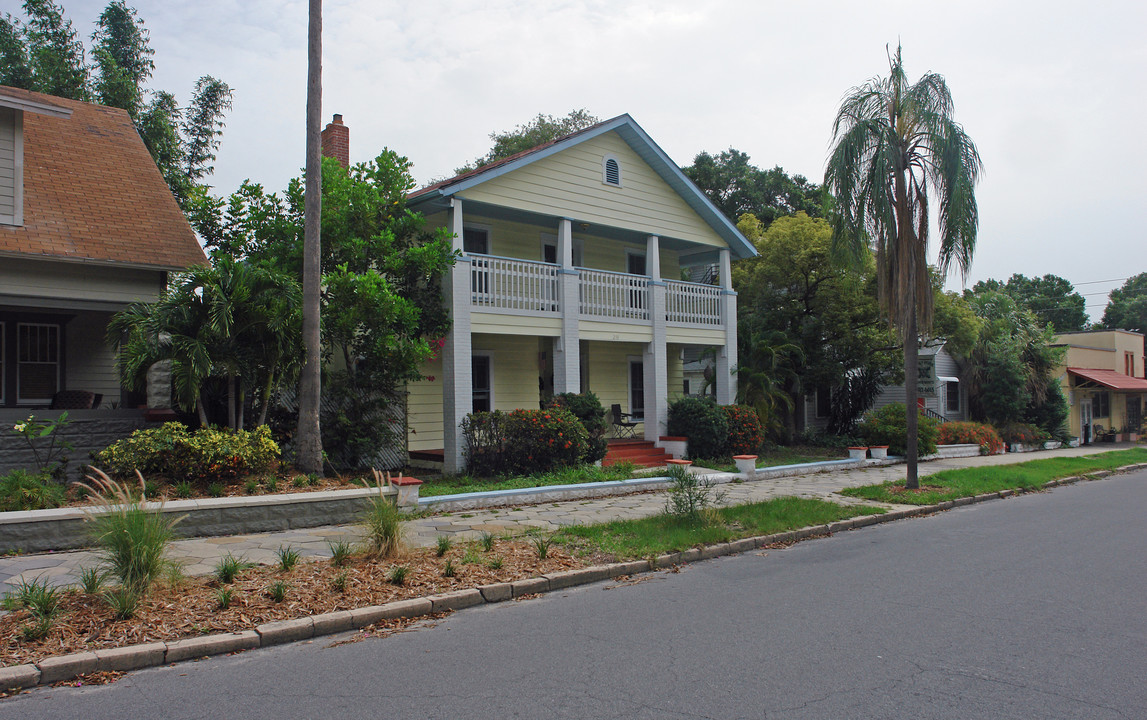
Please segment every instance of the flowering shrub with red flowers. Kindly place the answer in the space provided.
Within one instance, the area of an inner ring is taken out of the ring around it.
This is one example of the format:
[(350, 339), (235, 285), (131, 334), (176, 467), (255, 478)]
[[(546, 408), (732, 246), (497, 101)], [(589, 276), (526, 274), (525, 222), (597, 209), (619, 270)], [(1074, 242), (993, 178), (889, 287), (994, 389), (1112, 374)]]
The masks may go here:
[(752, 407), (742, 405), (723, 406), (728, 422), (728, 452), (732, 455), (738, 455), (757, 454), (764, 441), (763, 431), (758, 415)]
[(975, 444), (979, 446), (981, 455), (998, 454), (1004, 447), (1003, 440), (994, 427), (988, 424), (975, 422), (950, 422), (940, 425), (936, 442), (940, 445), (965, 444)]
[(1050, 433), (1036, 426), (1019, 422), (1015, 423), (1008, 423), (1000, 427), (999, 432), (1004, 442), (1009, 444), (1018, 443), (1029, 445), (1041, 445), (1051, 439)]
[(589, 437), (584, 425), (571, 413), (561, 407), (542, 410), (515, 410), (506, 415), (503, 430), (506, 441), (507, 470), (512, 473), (528, 474), (549, 471), (557, 467), (578, 465), (587, 455)]

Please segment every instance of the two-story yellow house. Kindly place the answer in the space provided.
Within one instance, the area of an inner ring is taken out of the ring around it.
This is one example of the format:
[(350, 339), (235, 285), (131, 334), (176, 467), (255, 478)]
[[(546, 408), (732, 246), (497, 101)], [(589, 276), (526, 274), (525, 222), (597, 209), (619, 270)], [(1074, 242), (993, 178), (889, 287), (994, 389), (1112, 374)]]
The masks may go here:
[[(446, 473), (462, 470), (464, 449), (459, 424), (471, 411), (535, 408), (552, 393), (593, 391), (608, 410), (615, 404), (642, 424), (636, 430), (655, 443), (665, 432), (668, 401), (683, 394), (683, 356), (686, 346), (717, 346), (717, 401), (733, 403), (736, 392), (736, 297), (730, 285), (730, 261), (756, 254), (753, 247), (630, 116), (623, 115), (538, 147), (412, 193), (409, 207), (426, 215), (429, 225), (451, 229), (460, 259), (442, 284), (453, 322), (437, 357), (424, 370), (425, 379), (408, 387), (409, 447), (412, 452), (441, 449)], [(682, 272), (697, 266), (717, 266), (717, 284), (685, 283)]]
[(1144, 377), (1144, 334), (1121, 329), (1059, 334), (1055, 344), (1066, 349), (1064, 365), (1059, 374), (1062, 388), (1072, 408), (1069, 421), (1071, 434), (1080, 438), (1085, 443), (1095, 441), (1096, 429), (1127, 435), (1138, 432), (1143, 420), (1143, 406), (1147, 393), (1147, 381)]

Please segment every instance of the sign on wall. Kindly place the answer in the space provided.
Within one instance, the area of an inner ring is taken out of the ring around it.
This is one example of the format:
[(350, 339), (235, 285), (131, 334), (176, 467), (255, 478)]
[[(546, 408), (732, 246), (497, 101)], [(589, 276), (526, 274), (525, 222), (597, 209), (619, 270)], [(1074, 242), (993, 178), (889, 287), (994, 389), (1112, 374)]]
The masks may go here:
[(918, 378), (917, 383), (918, 395), (922, 397), (936, 397), (938, 389), (938, 384), (935, 359), (935, 355), (920, 355), (918, 358)]

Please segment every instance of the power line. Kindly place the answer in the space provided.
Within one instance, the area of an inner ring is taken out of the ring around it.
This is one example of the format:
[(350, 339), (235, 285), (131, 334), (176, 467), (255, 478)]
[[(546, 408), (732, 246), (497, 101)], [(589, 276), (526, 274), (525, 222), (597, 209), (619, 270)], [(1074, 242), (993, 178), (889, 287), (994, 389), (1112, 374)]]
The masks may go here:
[(1091, 281), (1074, 283), (1075, 286), (1081, 285), (1098, 284), (1102, 283), (1121, 282), (1128, 280), (1130, 278), (1120, 278), (1116, 279), (1109, 280)]

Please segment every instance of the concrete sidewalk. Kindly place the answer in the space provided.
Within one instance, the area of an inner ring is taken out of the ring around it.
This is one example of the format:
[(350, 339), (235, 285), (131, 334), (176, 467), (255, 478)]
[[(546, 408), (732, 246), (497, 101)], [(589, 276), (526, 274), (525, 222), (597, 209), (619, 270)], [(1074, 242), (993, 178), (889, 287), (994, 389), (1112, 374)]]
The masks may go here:
[[(449, 513), (403, 521), (403, 534), (410, 547), (433, 547), (439, 535), (447, 535), (459, 540), (476, 539), (483, 531), (498, 535), (525, 533), (533, 528), (551, 532), (562, 527), (646, 517), (663, 512), (666, 492), (659, 491), (631, 495)], [(210, 574), (219, 559), (229, 553), (260, 563), (277, 563), (276, 550), (281, 546), (292, 546), (305, 557), (329, 557), (328, 542), (360, 539), (360, 529), (352, 524), (267, 533), (187, 539), (173, 542), (168, 556), (184, 564), (184, 572), (190, 575)], [(826, 499), (847, 504), (867, 503), (835, 494), (842, 489), (904, 478), (904, 464), (798, 475), (721, 485), (726, 494), (725, 504), (732, 505), (784, 496)], [(0, 593), (10, 590), (13, 584), (42, 577), (58, 585), (76, 584), (81, 568), (96, 566), (99, 557), (91, 550), (0, 557)], [(948, 469), (1019, 463), (1042, 458), (1088, 455), (1133, 447), (1129, 444), (1102, 445), (1083, 448), (1069, 448), (1033, 453), (933, 460), (919, 465), (920, 476)], [(697, 468), (698, 473), (712, 472)]]

